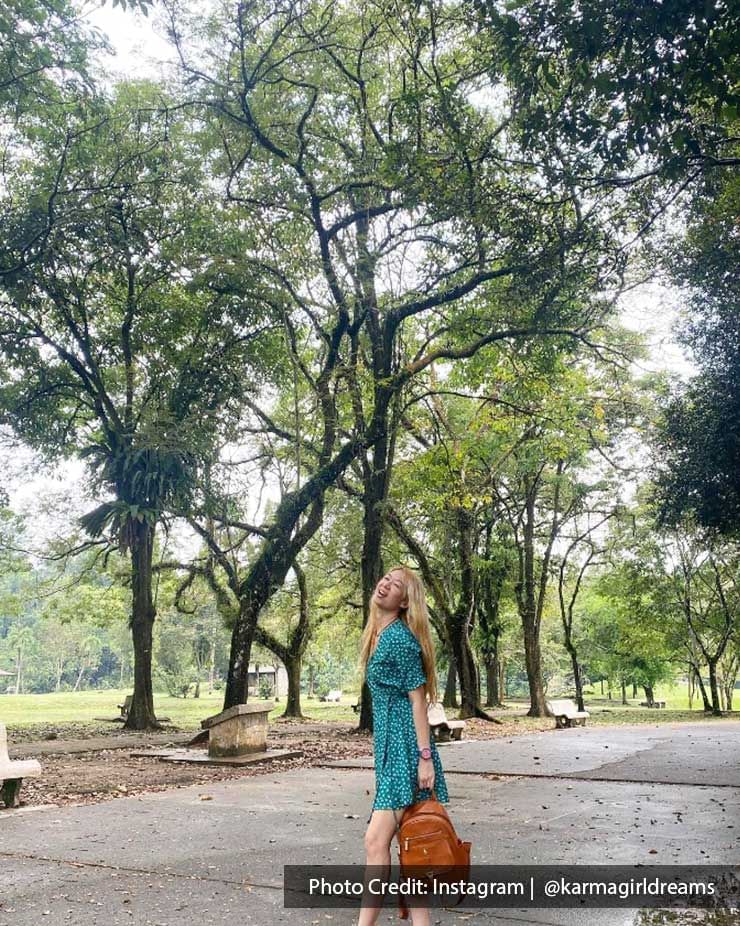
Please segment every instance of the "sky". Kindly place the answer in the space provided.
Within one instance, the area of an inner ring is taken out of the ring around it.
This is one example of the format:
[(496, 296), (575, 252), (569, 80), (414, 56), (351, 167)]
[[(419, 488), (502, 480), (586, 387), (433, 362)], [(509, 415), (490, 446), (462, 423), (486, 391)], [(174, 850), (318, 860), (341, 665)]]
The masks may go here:
[[(61, 514), (61, 522), (66, 521), (64, 499), (75, 485), (79, 492), (84, 484), (84, 467), (79, 461), (72, 461), (49, 468), (38, 466), (30, 452), (18, 451), (9, 452), (0, 447), (0, 464), (3, 468), (3, 483), (10, 493), (12, 509), (25, 514), (32, 523), (47, 526), (33, 533), (39, 542), (50, 538), (57, 529), (55, 511)], [(102, 58), (100, 64), (113, 78), (119, 76), (158, 77), (162, 66), (173, 60), (173, 53), (154, 12), (145, 18), (141, 13), (114, 8), (110, 1), (103, 6), (91, 2), (84, 7), (85, 19), (106, 34), (116, 54)], [(672, 331), (680, 305), (680, 294), (654, 283), (633, 292), (623, 301), (620, 318), (625, 325), (647, 336), (650, 358), (639, 365), (635, 372), (668, 370), (682, 377), (689, 377), (694, 369), (673, 336)]]

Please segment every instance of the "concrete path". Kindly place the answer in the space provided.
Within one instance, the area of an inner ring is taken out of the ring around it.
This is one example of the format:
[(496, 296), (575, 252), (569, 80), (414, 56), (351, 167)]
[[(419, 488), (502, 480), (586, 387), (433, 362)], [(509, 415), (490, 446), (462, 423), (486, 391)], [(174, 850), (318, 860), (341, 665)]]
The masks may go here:
[[(40, 924), (175, 926), (222, 926), (235, 922), (267, 926), (284, 923), (354, 926), (358, 915), (352, 910), (284, 910), (281, 867), (285, 864), (363, 864), (363, 837), (374, 792), (372, 769), (343, 768), (304, 769), (166, 791), (85, 806), (30, 808), (0, 813), (0, 926), (36, 926)], [(551, 768), (567, 761), (561, 749), (566, 741), (590, 744), (588, 768), (564, 769), (562, 778), (485, 777), (495, 771), (483, 757), (496, 742), (468, 743), (479, 772), (455, 773), (452, 747), (443, 752), (450, 794), (450, 811), (459, 835), (472, 840), (474, 864), (560, 863), (733, 864), (740, 861), (740, 786), (727, 783), (726, 751), (737, 748), (740, 724), (728, 722), (677, 726), (653, 741), (639, 728), (601, 728), (555, 736), (546, 733), (502, 743), (533, 763), (535, 754)], [(432, 910), (432, 923), (538, 924), (547, 926), (638, 926), (635, 910), (462, 910)], [(723, 786), (598, 779), (593, 773), (632, 761), (634, 769), (657, 775), (646, 754), (662, 763), (673, 749), (677, 756), (700, 754), (708, 783), (713, 780), (715, 764)], [(381, 911), (379, 924), (400, 923), (396, 911)], [(609, 758), (605, 764), (597, 765), (599, 736)], [(635, 739), (631, 754), (626, 746), (630, 732)]]
[[(671, 724), (579, 727), (502, 739), (444, 744), (439, 747), (444, 771), (474, 774), (489, 773), (543, 777), (555, 776), (588, 779), (740, 787), (740, 722), (720, 720), (689, 724)], [(334, 767), (373, 768), (373, 757), (334, 761)]]

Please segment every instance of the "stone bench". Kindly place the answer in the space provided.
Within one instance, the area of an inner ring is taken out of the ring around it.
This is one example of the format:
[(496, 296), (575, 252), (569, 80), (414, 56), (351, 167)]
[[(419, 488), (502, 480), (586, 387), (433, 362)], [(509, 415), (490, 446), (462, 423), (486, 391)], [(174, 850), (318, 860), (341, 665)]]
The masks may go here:
[(550, 700), (546, 701), (546, 706), (555, 718), (557, 728), (571, 727), (575, 724), (585, 725), (586, 721), (590, 715), (588, 711), (579, 711), (575, 702), (570, 699), (563, 699), (561, 700)]
[(7, 732), (5, 726), (0, 723), (0, 781), (2, 785), (0, 792), (0, 797), (7, 807), (18, 807), (20, 802), (19, 796), (23, 779), (30, 777), (39, 777), (42, 768), (37, 760), (11, 760), (8, 753), (7, 740)]
[(201, 722), (201, 727), (208, 731), (208, 756), (216, 758), (239, 756), (267, 750), (268, 715), (275, 706), (274, 702), (260, 702), (236, 705)]
[(461, 739), (465, 724), (465, 720), (449, 720), (446, 716), (442, 702), (433, 702), (428, 705), (427, 714), (430, 728), (436, 742), (448, 742), (451, 738), (458, 741)]

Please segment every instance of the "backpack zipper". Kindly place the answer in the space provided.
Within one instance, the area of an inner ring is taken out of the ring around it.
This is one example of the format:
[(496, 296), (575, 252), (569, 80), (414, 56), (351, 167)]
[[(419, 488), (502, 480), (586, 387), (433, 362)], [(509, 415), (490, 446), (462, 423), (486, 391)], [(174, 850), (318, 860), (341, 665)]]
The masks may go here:
[(409, 842), (414, 842), (412, 841), (427, 839), (432, 837), (443, 833), (442, 829), (429, 833), (417, 836), (409, 837), (404, 838), (405, 847), (405, 851), (408, 851), (409, 847)]

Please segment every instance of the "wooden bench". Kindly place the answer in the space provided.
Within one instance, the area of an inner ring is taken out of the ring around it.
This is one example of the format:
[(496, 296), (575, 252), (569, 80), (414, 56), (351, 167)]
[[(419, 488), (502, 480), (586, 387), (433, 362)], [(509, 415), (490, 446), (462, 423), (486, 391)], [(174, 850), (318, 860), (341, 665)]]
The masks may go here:
[(341, 690), (331, 690), (327, 694), (320, 697), (320, 701), (325, 702), (334, 702), (339, 703), (341, 698), (342, 692)]
[(2, 785), (0, 792), (0, 797), (8, 808), (18, 807), (20, 802), (19, 797), (23, 778), (38, 777), (41, 772), (41, 766), (37, 760), (10, 760), (7, 745), (7, 732), (4, 725), (0, 723), (0, 781)]
[(659, 708), (665, 709), (666, 704), (665, 700), (654, 700), (652, 704), (647, 701), (640, 702), (640, 707), (643, 707), (661, 709)]
[(443, 706), (441, 702), (433, 702), (428, 705), (427, 713), (431, 732), (436, 742), (448, 742), (451, 737), (455, 740), (460, 741), (465, 725), (465, 720), (450, 720), (446, 717)]
[(571, 727), (575, 724), (585, 725), (587, 718), (591, 715), (586, 711), (579, 711), (575, 702), (570, 699), (563, 699), (561, 700), (550, 700), (546, 701), (547, 707), (555, 718), (557, 728)]

